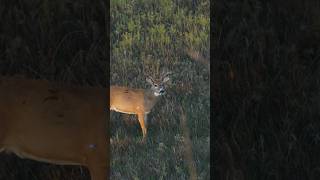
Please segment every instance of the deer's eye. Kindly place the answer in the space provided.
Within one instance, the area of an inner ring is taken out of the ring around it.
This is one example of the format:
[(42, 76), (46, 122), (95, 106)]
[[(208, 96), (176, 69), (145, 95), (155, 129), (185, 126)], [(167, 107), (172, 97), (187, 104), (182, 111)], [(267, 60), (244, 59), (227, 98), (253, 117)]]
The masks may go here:
[(153, 86), (158, 87), (158, 85), (156, 84)]

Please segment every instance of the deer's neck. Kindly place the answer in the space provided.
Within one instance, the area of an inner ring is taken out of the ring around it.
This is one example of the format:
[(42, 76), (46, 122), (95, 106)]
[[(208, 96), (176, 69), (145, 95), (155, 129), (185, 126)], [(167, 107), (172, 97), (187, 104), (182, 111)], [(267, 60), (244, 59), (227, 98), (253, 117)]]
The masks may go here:
[(157, 102), (159, 99), (159, 98), (161, 95), (153, 93), (155, 92), (151, 90), (146, 90), (144, 100), (144, 104), (146, 108), (146, 111), (149, 112), (150, 112), (153, 107)]

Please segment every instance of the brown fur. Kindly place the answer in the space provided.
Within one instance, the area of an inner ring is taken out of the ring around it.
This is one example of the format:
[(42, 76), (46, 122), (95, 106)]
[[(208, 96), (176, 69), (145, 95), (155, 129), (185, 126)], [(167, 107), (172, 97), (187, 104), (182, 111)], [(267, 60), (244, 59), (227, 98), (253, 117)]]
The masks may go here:
[(152, 85), (151, 89), (136, 89), (120, 86), (110, 86), (110, 109), (115, 111), (127, 114), (133, 114), (137, 115), (143, 135), (142, 141), (145, 142), (147, 133), (147, 116), (150, 112), (158, 100), (160, 96), (160, 89), (164, 89), (164, 83), (168, 81), (170, 77), (166, 77), (172, 72), (168, 72), (159, 79), (155, 80), (150, 77), (147, 77), (147, 81)]
[(107, 153), (107, 137), (106, 130), (107, 126), (106, 101), (106, 94), (107, 90), (104, 88), (82, 87), (74, 87), (61, 85), (43, 80), (32, 80), (20, 78), (0, 77), (0, 151), (12, 152), (23, 158), (29, 158), (35, 160), (64, 165), (71, 164), (88, 166), (92, 180), (105, 180), (107, 177), (107, 169), (109, 165)]

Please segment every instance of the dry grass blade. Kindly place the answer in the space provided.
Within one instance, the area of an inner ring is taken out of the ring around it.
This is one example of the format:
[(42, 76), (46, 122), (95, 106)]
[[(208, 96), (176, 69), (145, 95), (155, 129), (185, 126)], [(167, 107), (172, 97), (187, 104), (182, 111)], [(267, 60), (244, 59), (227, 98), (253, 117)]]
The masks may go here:
[(163, 79), (168, 76), (174, 74), (170, 71), (162, 71), (161, 76), (160, 74), (161, 79)]
[(188, 48), (187, 50), (186, 48), (186, 53), (194, 60), (199, 62), (207, 66), (208, 69), (210, 69), (210, 60), (203, 55), (198, 51), (194, 50), (190, 48)]
[(185, 160), (186, 160), (191, 180), (196, 180), (197, 178), (197, 174), (195, 166), (195, 163), (193, 157), (192, 146), (192, 142), (191, 142), (189, 129), (187, 126), (187, 121), (186, 116), (181, 106), (180, 105), (181, 117), (181, 122), (180, 124), (183, 131), (184, 142), (185, 152), (184, 157), (185, 155)]

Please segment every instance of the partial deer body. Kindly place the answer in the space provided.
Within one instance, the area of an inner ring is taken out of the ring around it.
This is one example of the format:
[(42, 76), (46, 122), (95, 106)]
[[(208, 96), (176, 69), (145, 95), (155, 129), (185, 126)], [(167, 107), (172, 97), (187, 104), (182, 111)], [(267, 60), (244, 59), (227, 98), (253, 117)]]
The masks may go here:
[(63, 165), (82, 165), (88, 167), (92, 180), (103, 180), (107, 179), (108, 158), (107, 153), (107, 118), (105, 110), (106, 98), (105, 93), (108, 91), (104, 88), (62, 86), (42, 80), (31, 80), (16, 78), (0, 77), (0, 151), (12, 152), (22, 158), (27, 158), (39, 161)]

